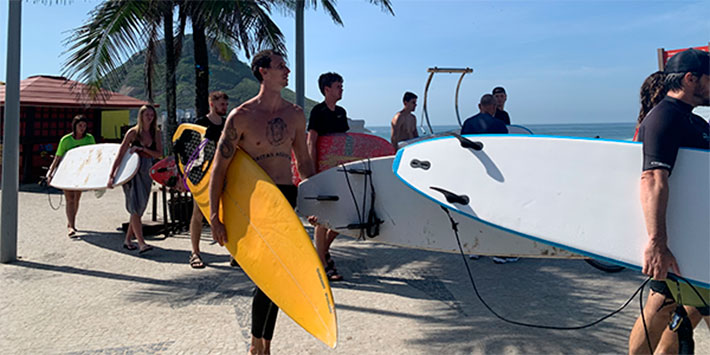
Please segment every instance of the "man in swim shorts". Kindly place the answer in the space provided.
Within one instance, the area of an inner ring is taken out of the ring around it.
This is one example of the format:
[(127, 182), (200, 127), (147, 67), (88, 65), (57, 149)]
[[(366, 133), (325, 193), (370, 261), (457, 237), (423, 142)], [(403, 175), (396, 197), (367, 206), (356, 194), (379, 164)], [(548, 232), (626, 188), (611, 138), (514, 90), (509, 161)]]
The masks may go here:
[[(640, 316), (636, 321), (629, 337), (629, 354), (653, 353), (657, 347), (666, 347), (659, 343), (662, 334), (671, 321), (675, 312), (682, 312), (683, 308), (678, 306), (664, 280), (668, 279), (669, 268), (677, 275), (682, 275), (675, 258), (668, 246), (668, 239), (682, 237), (667, 235), (666, 227), (666, 210), (669, 197), (668, 179), (672, 172), (679, 148), (684, 147), (710, 149), (710, 125), (700, 117), (692, 113), (693, 107), (710, 105), (710, 55), (706, 52), (690, 49), (673, 56), (667, 64), (665, 71), (667, 75), (665, 81), (668, 91), (666, 97), (649, 112), (639, 127), (638, 140), (643, 142), (643, 164), (640, 185), (641, 202), (648, 236), (648, 240), (643, 257), (643, 273), (654, 278), (651, 282), (651, 291), (643, 311), (643, 320)], [(695, 321), (691, 320), (693, 328), (701, 318), (696, 317)], [(646, 335), (645, 327), (648, 331), (648, 339)]]

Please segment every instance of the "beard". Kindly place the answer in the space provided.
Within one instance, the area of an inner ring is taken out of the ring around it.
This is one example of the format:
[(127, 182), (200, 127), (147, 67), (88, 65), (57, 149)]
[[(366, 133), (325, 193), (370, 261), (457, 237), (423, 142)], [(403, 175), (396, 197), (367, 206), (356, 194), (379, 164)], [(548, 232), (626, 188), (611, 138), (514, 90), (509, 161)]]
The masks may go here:
[(699, 106), (710, 106), (710, 87), (708, 86), (707, 86), (697, 85), (693, 93), (695, 97), (699, 99)]

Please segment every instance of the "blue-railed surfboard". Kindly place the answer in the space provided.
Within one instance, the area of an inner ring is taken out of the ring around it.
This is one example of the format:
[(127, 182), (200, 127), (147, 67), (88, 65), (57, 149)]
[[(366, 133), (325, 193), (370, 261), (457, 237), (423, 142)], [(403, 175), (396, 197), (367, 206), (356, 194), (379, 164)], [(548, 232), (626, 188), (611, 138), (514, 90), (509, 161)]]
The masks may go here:
[[(600, 258), (640, 270), (647, 236), (639, 195), (639, 185), (642, 162), (641, 144), (632, 142), (544, 136), (471, 135), (463, 137), (442, 137), (409, 145), (398, 151), (393, 164), (393, 171), (406, 185), (430, 199), (467, 217), (525, 237), (596, 258)], [(676, 165), (670, 179), (670, 197), (667, 216), (668, 244), (679, 263), (681, 275), (699, 286), (710, 287), (710, 151), (684, 148), (679, 151)]]

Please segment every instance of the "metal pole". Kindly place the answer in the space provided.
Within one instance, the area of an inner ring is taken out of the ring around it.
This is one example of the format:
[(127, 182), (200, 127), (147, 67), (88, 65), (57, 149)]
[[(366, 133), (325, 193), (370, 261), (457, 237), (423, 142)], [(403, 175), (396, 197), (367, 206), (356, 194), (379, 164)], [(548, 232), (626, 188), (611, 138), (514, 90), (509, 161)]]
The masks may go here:
[(20, 77), (20, 50), (21, 28), (21, 0), (9, 0), (8, 35), (5, 100), (4, 131), (3, 140), (2, 172), (2, 189), (0, 227), (0, 262), (8, 263), (17, 260), (17, 241), (19, 170), (18, 164), (19, 158), (19, 143), (20, 97), (19, 93)]
[[(427, 102), (428, 90), (433, 77), (435, 72), (433, 71), (429, 71), (430, 73), (425, 86), (424, 94), (424, 98), (423, 109), (425, 120), (429, 129), (429, 134), (433, 134), (434, 133), (429, 119), (427, 107)], [(422, 122), (422, 128), (424, 122)]]
[(295, 42), (296, 70), (296, 85), (295, 89), (296, 97), (296, 104), (305, 109), (305, 81), (304, 77), (305, 72), (304, 57), (304, 16), (305, 0), (297, 0), (296, 5), (296, 38)]
[(468, 67), (462, 73), (458, 81), (456, 89), (455, 98), (455, 109), (458, 122), (460, 127), (462, 127), (462, 123), (460, 117), (458, 104), (459, 92), (460, 86), (463, 79), (466, 74), (472, 72), (472, 68), (470, 72)]

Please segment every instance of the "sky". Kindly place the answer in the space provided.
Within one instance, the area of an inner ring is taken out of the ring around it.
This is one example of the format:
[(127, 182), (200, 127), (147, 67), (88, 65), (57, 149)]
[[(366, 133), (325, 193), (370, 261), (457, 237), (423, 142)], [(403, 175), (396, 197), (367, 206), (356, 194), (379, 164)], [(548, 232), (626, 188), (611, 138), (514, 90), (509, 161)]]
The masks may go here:
[[(316, 82), (321, 73), (335, 71), (344, 77), (344, 95), (339, 104), (346, 109), (350, 118), (366, 120), (366, 126), (385, 126), (402, 106), (401, 97), (406, 90), (419, 94), (419, 105), (415, 113), (419, 122), (423, 117), (424, 89), (430, 67), (470, 67), (475, 71), (464, 78), (459, 92), (459, 110), (462, 120), (478, 112), (477, 103), (481, 96), (496, 86), (504, 86), (508, 94), (507, 108), (513, 124), (532, 124), (633, 122), (638, 114), (640, 85), (646, 77), (658, 69), (657, 48), (673, 49), (707, 45), (710, 40), (710, 1), (614, 1), (553, 1), (393, 0), (394, 17), (366, 0), (340, 0), (336, 4), (345, 26), (336, 25), (321, 7), (307, 9), (305, 17), (305, 60), (306, 96), (317, 101), (323, 100)], [(25, 1), (22, 8), (21, 78), (39, 74), (60, 75), (66, 59), (64, 41), (74, 28), (81, 26), (99, 0), (75, 0), (63, 5), (48, 0), (43, 2)], [(430, 121), (435, 125), (453, 125), (457, 123), (454, 105), (455, 90), (459, 76), (454, 74), (436, 74), (429, 89), (427, 103)], [(293, 17), (276, 11), (272, 16), (285, 35), (292, 72), (288, 86), (294, 90), (295, 80), (295, 22)], [(6, 64), (8, 0), (0, 0), (0, 81), (5, 81)], [(249, 62), (241, 52), (238, 59)]]

